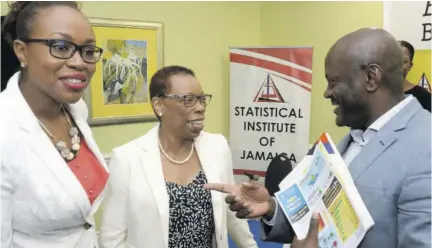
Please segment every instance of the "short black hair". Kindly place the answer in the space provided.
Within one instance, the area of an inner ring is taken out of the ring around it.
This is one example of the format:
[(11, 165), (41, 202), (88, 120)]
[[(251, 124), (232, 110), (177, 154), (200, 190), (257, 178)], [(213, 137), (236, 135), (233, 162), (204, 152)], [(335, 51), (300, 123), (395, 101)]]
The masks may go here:
[(16, 1), (9, 4), (10, 11), (5, 18), (3, 23), (1, 31), (9, 45), (12, 46), (14, 40), (19, 39), (28, 39), (31, 31), (32, 25), (37, 14), (38, 10), (54, 6), (67, 6), (75, 9), (79, 11), (79, 4), (75, 1)]
[(195, 76), (194, 72), (192, 70), (182, 66), (175, 65), (171, 66), (164, 67), (160, 69), (152, 76), (150, 85), (149, 89), (150, 93), (150, 98), (161, 96), (167, 92), (170, 86), (170, 82), (169, 79), (171, 76), (180, 74), (187, 75)]
[(410, 59), (411, 64), (413, 61), (414, 56), (415, 52), (414, 48), (412, 44), (406, 41), (402, 40), (400, 40), (399, 43), (402, 47), (404, 47), (408, 50)]
[[(150, 98), (151, 99), (162, 96), (167, 93), (168, 90), (171, 85), (171, 83), (169, 80), (171, 76), (182, 74), (183, 75), (189, 75), (195, 77), (195, 73), (192, 70), (185, 67), (176, 65), (171, 65), (173, 66), (167, 66), (160, 69), (152, 76), (149, 88)], [(160, 116), (156, 115), (159, 120), (160, 120)]]

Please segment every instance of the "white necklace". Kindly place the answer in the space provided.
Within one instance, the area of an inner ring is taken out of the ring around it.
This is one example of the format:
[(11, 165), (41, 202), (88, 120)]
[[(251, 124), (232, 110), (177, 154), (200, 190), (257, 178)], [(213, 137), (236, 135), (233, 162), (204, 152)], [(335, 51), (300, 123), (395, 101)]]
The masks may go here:
[(69, 118), (68, 114), (62, 105), (61, 108), (63, 111), (65, 115), (65, 117), (69, 125), (69, 134), (71, 138), (72, 148), (70, 151), (67, 147), (66, 142), (59, 140), (57, 140), (40, 120), (38, 119), (40, 125), (50, 138), (55, 144), (56, 149), (60, 152), (61, 155), (65, 160), (70, 161), (74, 159), (80, 148), (80, 140), (78, 128), (73, 126), (72, 122)]
[(189, 154), (184, 160), (180, 161), (172, 159), (165, 151), (161, 144), (159, 137), (158, 140), (159, 147), (162, 153), (169, 161), (178, 165), (180, 165), (186, 163), (191, 157), (193, 153), (194, 149), (194, 145), (192, 142), (191, 150)]

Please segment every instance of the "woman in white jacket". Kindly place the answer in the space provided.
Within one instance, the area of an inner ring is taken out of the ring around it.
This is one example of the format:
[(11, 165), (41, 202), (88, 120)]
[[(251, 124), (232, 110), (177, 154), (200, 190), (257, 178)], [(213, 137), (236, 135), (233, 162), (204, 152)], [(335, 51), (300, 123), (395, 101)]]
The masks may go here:
[(3, 24), (2, 30), (20, 62), (21, 68), (8, 82), (6, 90), (0, 94), (0, 118), (1, 212), (1, 248), (93, 248), (98, 246), (93, 217), (101, 202), (108, 175), (104, 159), (95, 142), (87, 122), (87, 107), (81, 99), (83, 92), (90, 82), (96, 68), (95, 64), (100, 58), (102, 49), (95, 46), (95, 37), (91, 26), (86, 18), (79, 10), (76, 2), (66, 2), (40, 1), (26, 2), (14, 2)]
[(160, 122), (145, 135), (113, 150), (110, 166), (111, 175), (104, 204), (100, 240), (101, 248), (228, 248), (228, 232), (239, 248), (253, 248), (257, 247), (246, 220), (240, 220), (228, 208), (221, 193), (204, 190), (203, 185), (208, 182), (217, 182), (234, 183), (230, 150), (227, 142), (222, 135), (203, 132), (205, 110), (212, 96), (204, 93), (192, 70), (179, 66), (170, 66), (161, 69), (151, 78), (150, 95), (154, 110)]

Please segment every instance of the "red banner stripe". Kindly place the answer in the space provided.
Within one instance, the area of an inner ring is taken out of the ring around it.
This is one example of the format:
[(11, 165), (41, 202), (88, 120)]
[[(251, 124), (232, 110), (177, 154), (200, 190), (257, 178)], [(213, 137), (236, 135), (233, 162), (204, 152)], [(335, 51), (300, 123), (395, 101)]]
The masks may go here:
[(306, 90), (307, 91), (311, 92), (311, 88), (306, 87), (303, 85), (289, 80), (278, 75), (271, 73), (270, 74), (272, 75), (288, 81), (291, 83), (296, 85)]
[(295, 48), (291, 49), (287, 48), (247, 48), (243, 49), (245, 50), (266, 55), (284, 60), (292, 62), (306, 68), (311, 69), (312, 69), (312, 63), (313, 49), (309, 48)]
[(277, 63), (262, 59), (255, 58), (247, 56), (234, 53), (230, 53), (230, 58), (231, 62), (233, 62), (248, 65), (252, 65), (273, 71), (295, 78), (304, 82), (308, 84), (312, 84), (312, 74), (286, 65), (282, 65)]
[(292, 67), (265, 60), (242, 55), (238, 54), (230, 53), (230, 61), (232, 62), (255, 66), (266, 69), (286, 75), (295, 78), (304, 82), (308, 84), (312, 84), (312, 74)]

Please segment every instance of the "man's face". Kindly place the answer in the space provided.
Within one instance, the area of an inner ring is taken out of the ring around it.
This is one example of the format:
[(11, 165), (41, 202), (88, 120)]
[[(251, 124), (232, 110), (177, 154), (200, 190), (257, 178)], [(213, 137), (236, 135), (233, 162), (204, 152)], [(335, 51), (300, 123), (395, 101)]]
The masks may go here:
[(339, 126), (346, 126), (356, 129), (366, 128), (364, 127), (366, 120), (368, 106), (367, 101), (367, 92), (365, 89), (367, 78), (363, 70), (358, 66), (352, 65), (349, 58), (344, 58), (340, 53), (338, 54), (332, 53), (327, 56), (325, 66), (326, 77), (328, 84), (324, 94), (325, 98), (330, 99), (332, 103), (335, 107), (334, 112), (336, 115), (336, 124)]

